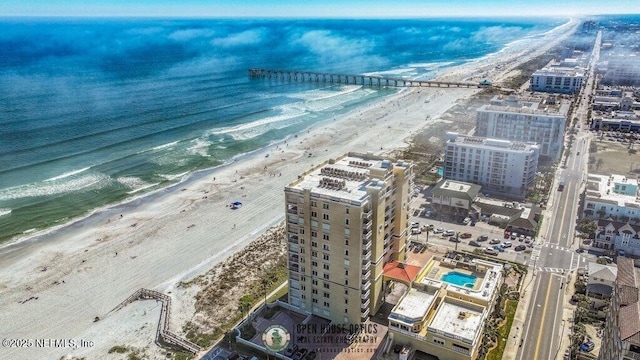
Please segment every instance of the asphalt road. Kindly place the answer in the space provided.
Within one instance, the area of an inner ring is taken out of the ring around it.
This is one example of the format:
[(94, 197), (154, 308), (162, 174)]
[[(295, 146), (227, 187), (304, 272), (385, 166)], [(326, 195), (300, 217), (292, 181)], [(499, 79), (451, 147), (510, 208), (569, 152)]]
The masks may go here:
[[(563, 191), (556, 191), (550, 208), (549, 225), (542, 235), (544, 244), (533, 251), (531, 258), (535, 263), (530, 264), (534, 269), (534, 280), (528, 285), (533, 287), (532, 300), (528, 308), (529, 320), (525, 326), (522, 345), (517, 358), (521, 360), (532, 359), (555, 359), (562, 355), (559, 352), (563, 334), (562, 314), (565, 298), (565, 286), (570, 273), (585, 264), (585, 258), (574, 251), (579, 245), (574, 235), (576, 222), (580, 211), (580, 197), (586, 177), (589, 143), (589, 132), (578, 124), (579, 130), (574, 141), (565, 167), (558, 170), (556, 181), (556, 189), (559, 181), (564, 181), (565, 187)], [(579, 124), (584, 124), (588, 108), (588, 95), (592, 93), (594, 84), (593, 67), (599, 55), (599, 47), (601, 36), (599, 32), (590, 63), (588, 80), (581, 95), (578, 108), (575, 112), (580, 119)]]

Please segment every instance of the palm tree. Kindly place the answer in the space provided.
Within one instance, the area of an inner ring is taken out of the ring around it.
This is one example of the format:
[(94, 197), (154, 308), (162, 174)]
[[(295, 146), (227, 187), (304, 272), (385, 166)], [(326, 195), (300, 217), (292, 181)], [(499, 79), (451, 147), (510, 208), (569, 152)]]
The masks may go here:
[(429, 244), (428, 243), (429, 238), (429, 234), (432, 230), (432, 228), (431, 227), (427, 227), (425, 231), (426, 236), (425, 245)]

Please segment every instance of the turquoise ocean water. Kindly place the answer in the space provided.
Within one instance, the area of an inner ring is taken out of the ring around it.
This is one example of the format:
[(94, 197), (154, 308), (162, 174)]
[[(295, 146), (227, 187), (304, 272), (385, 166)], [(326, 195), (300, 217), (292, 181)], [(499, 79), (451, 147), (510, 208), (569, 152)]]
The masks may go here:
[(442, 69), (486, 56), (520, 39), (538, 36), (565, 22), (561, 19), (547, 20), (536, 19), (340, 20), (54, 19), (0, 18), (0, 143), (0, 243), (15, 236), (67, 222), (93, 210), (179, 182), (198, 170), (218, 166), (241, 154), (253, 151), (388, 94), (396, 90), (344, 85), (289, 83), (248, 79), (247, 69), (253, 67), (304, 70), (430, 79)]

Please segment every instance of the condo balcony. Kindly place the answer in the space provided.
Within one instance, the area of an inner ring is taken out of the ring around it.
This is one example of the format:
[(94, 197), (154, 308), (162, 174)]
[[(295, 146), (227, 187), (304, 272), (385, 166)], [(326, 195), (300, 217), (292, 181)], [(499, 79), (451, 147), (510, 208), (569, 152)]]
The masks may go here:
[(361, 309), (364, 310), (369, 308), (370, 303), (370, 299), (367, 299), (367, 300), (361, 303)]
[(362, 254), (362, 261), (365, 262), (370, 262), (372, 253), (371, 250), (364, 250)]
[(363, 322), (367, 320), (370, 312), (370, 309), (368, 308), (366, 309), (364, 309), (361, 314), (361, 321), (363, 321)]
[(372, 221), (368, 220), (370, 221), (363, 221), (363, 232), (364, 234), (367, 230), (371, 230), (372, 226)]
[(367, 267), (367, 269), (363, 269), (362, 274), (363, 283), (369, 279), (371, 275), (371, 272), (370, 267)]
[(361, 268), (363, 272), (366, 271), (370, 270), (370, 261), (363, 261), (362, 264)]
[(289, 235), (288, 240), (289, 243), (295, 244), (299, 244), (299, 239), (297, 235)]
[(289, 268), (290, 271), (299, 272), (299, 268), (298, 264), (294, 263), (290, 263), (288, 268)]
[(363, 292), (364, 291), (368, 291), (371, 286), (371, 282), (372, 281), (368, 280), (367, 281), (363, 283), (361, 288)]
[(372, 245), (372, 241), (367, 241), (369, 242), (363, 243), (363, 249), (362, 247), (363, 252), (369, 251), (371, 249)]
[(366, 300), (370, 298), (370, 295), (371, 293), (369, 289), (366, 289), (366, 292), (363, 288), (363, 291), (361, 297), (362, 300)]
[(363, 212), (363, 221), (366, 220), (368, 221), (372, 219), (372, 215), (373, 213), (372, 209), (370, 209)]
[(368, 230), (363, 230), (363, 243), (368, 242), (366, 241), (371, 241), (372, 234), (372, 230), (370, 229)]
[(293, 255), (289, 257), (289, 260), (290, 264), (293, 263), (298, 263), (299, 261), (299, 259), (297, 255)]
[(287, 211), (287, 213), (297, 215), (297, 206), (290, 206), (289, 204)]

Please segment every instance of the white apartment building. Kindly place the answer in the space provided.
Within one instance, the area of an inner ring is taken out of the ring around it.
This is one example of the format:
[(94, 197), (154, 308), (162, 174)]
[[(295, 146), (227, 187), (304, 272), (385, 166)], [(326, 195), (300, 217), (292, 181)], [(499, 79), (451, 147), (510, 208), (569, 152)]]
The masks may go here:
[(585, 71), (583, 68), (548, 67), (535, 71), (533, 74), (530, 81), (530, 90), (533, 91), (547, 92), (569, 94), (575, 94), (579, 92), (583, 84)]
[(607, 219), (618, 220), (624, 222), (630, 221), (635, 222), (640, 222), (640, 194), (638, 191), (638, 183), (637, 179), (628, 178), (622, 175), (601, 175), (589, 174), (587, 183), (584, 210), (585, 216), (592, 219)]
[(400, 161), (394, 162), (369, 155), (350, 153), (337, 159), (332, 159), (299, 176), (297, 180), (285, 187), (286, 224), (289, 258), (289, 303), (303, 313), (317, 315), (338, 324), (358, 324), (365, 321), (383, 304), (383, 268), (386, 263), (396, 260), (402, 262), (405, 258), (410, 192), (413, 176), (411, 163)]
[(484, 192), (497, 194), (508, 197), (521, 199), (526, 197), (528, 189), (533, 186), (538, 164), (540, 148), (535, 144), (504, 140), (483, 138), (461, 135), (456, 133), (448, 132), (446, 136), (446, 146), (444, 162), (444, 179), (472, 183), (481, 185)]
[(630, 86), (640, 85), (640, 57), (636, 56), (636, 54), (629, 54), (627, 55), (622, 54), (618, 55), (613, 55), (608, 58), (608, 63), (605, 74), (602, 80), (603, 84)]
[(537, 97), (523, 97), (517, 98), (512, 95), (508, 96), (498, 95), (493, 98), (489, 104), (484, 105), (477, 109), (476, 128), (476, 136), (498, 139), (503, 139), (522, 142), (537, 143), (540, 149), (540, 156), (548, 157), (555, 160), (559, 158), (562, 149), (566, 118), (570, 104), (564, 100), (558, 104), (553, 96), (544, 99)]

